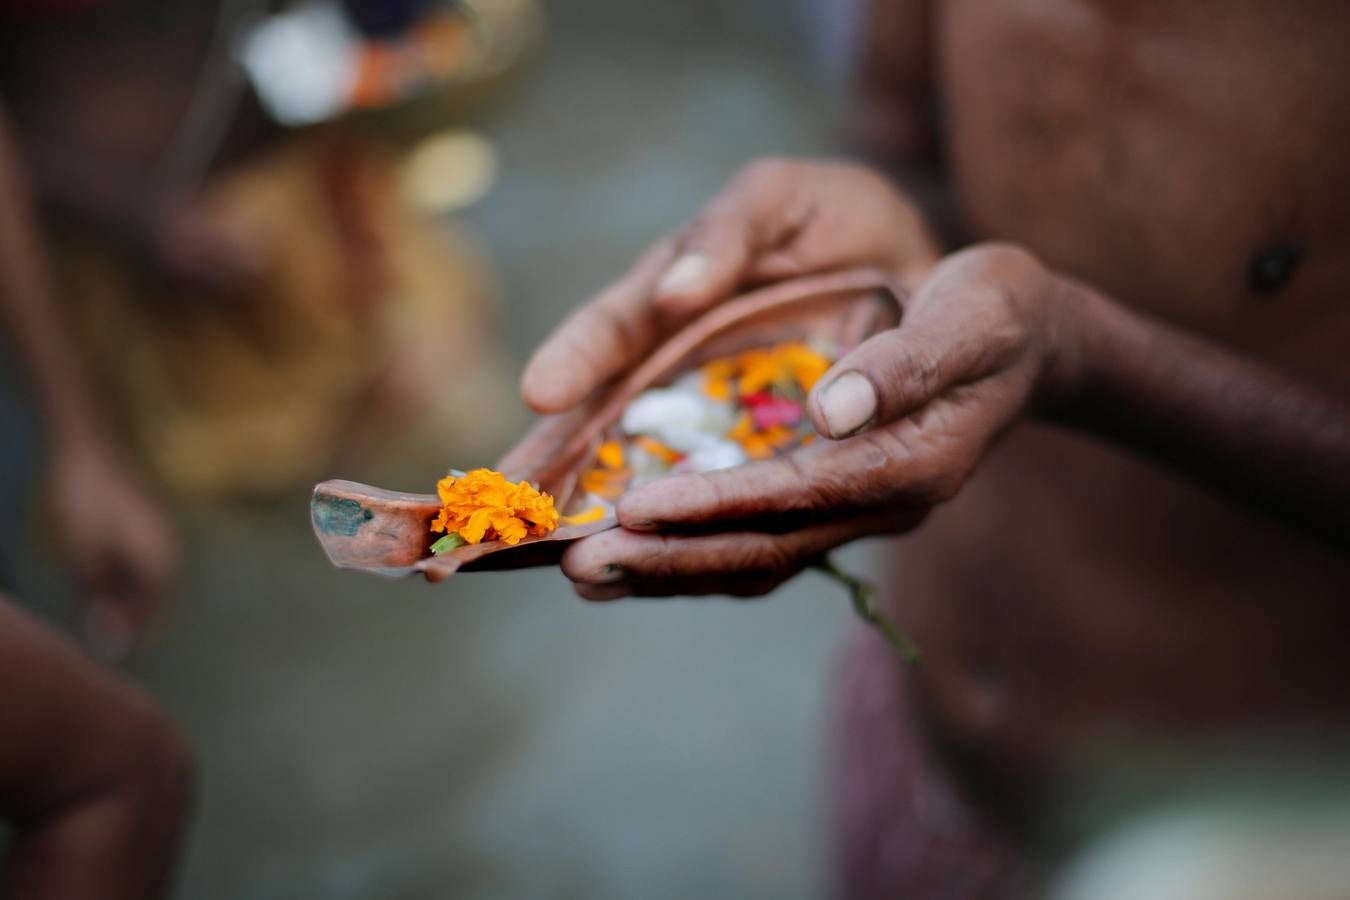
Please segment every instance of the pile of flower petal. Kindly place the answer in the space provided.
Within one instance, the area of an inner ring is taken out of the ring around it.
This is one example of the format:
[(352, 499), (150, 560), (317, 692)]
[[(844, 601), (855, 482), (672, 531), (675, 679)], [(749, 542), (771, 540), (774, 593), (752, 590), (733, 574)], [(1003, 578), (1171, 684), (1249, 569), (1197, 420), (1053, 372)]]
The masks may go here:
[(439, 554), (466, 544), (477, 544), (485, 540), (498, 540), (513, 546), (527, 536), (544, 536), (556, 529), (560, 518), (551, 496), (524, 481), (512, 484), (499, 472), (482, 468), (466, 472), (453, 472), (438, 482), (437, 491), (442, 507), (430, 526), (432, 532), (446, 534), (432, 545), (432, 552)]
[(597, 520), (612, 510), (613, 503), (625, 490), (673, 473), (714, 471), (770, 457), (811, 441), (815, 436), (804, 407), (808, 392), (831, 365), (832, 352), (829, 347), (792, 342), (717, 359), (681, 377), (667, 387), (650, 389), (634, 399), (623, 412), (617, 438), (600, 445), (593, 467), (582, 473), (579, 487), (587, 496), (587, 515)]
[(552, 497), (526, 482), (510, 483), (501, 473), (486, 469), (452, 473), (436, 485), (442, 508), (431, 524), (431, 532), (445, 534), (430, 547), (435, 554), (488, 540), (514, 545), (528, 536), (546, 536), (560, 526), (595, 522), (613, 513), (615, 500), (626, 490), (672, 473), (715, 471), (774, 456), (815, 439), (805, 408), (807, 394), (832, 363), (830, 348), (792, 342), (717, 359), (681, 377), (667, 387), (649, 389), (634, 399), (623, 411), (616, 438), (601, 443), (592, 466), (580, 474), (581, 513), (560, 517)]

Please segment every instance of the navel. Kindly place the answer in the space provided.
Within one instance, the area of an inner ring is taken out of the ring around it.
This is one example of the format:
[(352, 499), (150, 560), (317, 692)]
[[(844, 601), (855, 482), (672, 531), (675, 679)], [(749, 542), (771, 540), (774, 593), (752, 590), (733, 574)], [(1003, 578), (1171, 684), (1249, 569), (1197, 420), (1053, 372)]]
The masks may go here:
[(1302, 251), (1298, 245), (1288, 241), (1276, 241), (1259, 248), (1253, 255), (1248, 266), (1248, 283), (1251, 290), (1258, 295), (1271, 296), (1277, 293), (1292, 279), (1298, 268), (1302, 258)]

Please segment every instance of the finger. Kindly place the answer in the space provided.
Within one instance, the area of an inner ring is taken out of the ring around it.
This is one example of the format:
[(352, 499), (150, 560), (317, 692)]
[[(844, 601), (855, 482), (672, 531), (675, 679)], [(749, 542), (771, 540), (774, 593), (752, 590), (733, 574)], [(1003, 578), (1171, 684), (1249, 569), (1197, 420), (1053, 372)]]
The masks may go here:
[(656, 285), (654, 301), (660, 308), (681, 315), (694, 315), (737, 293), (761, 255), (772, 252), (800, 229), (811, 210), (800, 201), (799, 176), (800, 163), (766, 158), (746, 166), (679, 236), (677, 257)]
[[(866, 535), (896, 532), (909, 523), (889, 512), (864, 515), (823, 523), (780, 534), (751, 531), (679, 536), (636, 532), (618, 529), (593, 536), (571, 545), (561, 560), (562, 571), (573, 581), (601, 586), (624, 582), (679, 582), (705, 578), (761, 581), (788, 577), (836, 546)], [(688, 591), (674, 588), (675, 594)]]
[[(675, 475), (635, 488), (618, 501), (618, 520), (625, 529), (650, 531), (678, 526), (707, 526), (721, 522), (765, 521), (769, 525), (824, 514), (831, 515), (889, 507), (893, 510), (920, 503), (937, 491), (935, 482), (945, 471), (944, 456), (926, 451), (934, 440), (949, 443), (949, 433), (965, 424), (954, 420), (931, 436), (913, 436), (880, 429), (837, 444), (821, 440), (781, 456), (735, 468), (698, 475)], [(956, 410), (962, 418), (980, 410)]]
[(532, 355), (521, 380), (521, 394), (526, 403), (542, 414), (568, 410), (602, 383), (623, 371), (649, 350), (669, 324), (650, 303), (654, 285), (674, 257), (674, 242), (664, 241), (649, 249), (620, 280), (603, 291), (600, 295), (571, 314)]
[(765, 578), (748, 578), (728, 576), (628, 581), (602, 585), (579, 583), (573, 585), (574, 592), (580, 597), (592, 602), (609, 602), (627, 597), (653, 598), (724, 596), (743, 598), (761, 597), (771, 593), (797, 572), (792, 572), (779, 577)]
[(909, 416), (953, 388), (972, 382), (1001, 370), (1015, 360), (1023, 340), (1014, 320), (1008, 316), (1002, 286), (963, 266), (938, 270), (913, 299), (900, 326), (873, 336), (837, 361), (815, 387), (807, 403), (816, 431), (835, 440)]
[(1039, 268), (1026, 253), (1010, 248), (974, 248), (948, 258), (936, 269), (907, 305), (905, 317), (897, 328), (876, 335), (837, 361), (814, 388), (808, 403), (814, 426), (825, 436), (837, 439), (908, 416), (952, 389), (1003, 372), (1025, 356), (1030, 346), (1029, 332), (1015, 298), (1038, 292), (1034, 279)]
[(521, 390), (525, 402), (541, 414), (568, 410), (606, 380), (630, 367), (667, 331), (735, 293), (752, 258), (794, 234), (810, 214), (796, 188), (801, 163), (765, 159), (746, 167), (677, 238), (657, 244), (618, 282), (571, 315), (534, 354), (522, 377)]

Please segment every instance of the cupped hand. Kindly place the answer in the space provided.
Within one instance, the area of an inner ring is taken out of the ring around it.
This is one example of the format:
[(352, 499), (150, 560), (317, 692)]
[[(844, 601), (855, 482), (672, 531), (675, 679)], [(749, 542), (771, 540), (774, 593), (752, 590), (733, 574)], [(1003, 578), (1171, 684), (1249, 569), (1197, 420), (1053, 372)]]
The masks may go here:
[(1084, 291), (1046, 269), (1029, 253), (1008, 245), (984, 245), (945, 258), (915, 290), (899, 327), (876, 335), (836, 362), (812, 391), (807, 403), (814, 426), (825, 438), (779, 458), (706, 474), (673, 476), (639, 487), (622, 497), (617, 507), (621, 528), (587, 538), (568, 548), (561, 566), (583, 597), (600, 601), (629, 595), (654, 596), (713, 594), (756, 595), (767, 592), (838, 545), (864, 536), (902, 532), (917, 526), (932, 508), (954, 497), (999, 434), (1035, 405), (1055, 403), (1071, 389)]
[(570, 316), (533, 355), (522, 380), (522, 396), (538, 412), (555, 413), (569, 409), (610, 378), (628, 370), (670, 334), (712, 306), (751, 286), (864, 264), (885, 269), (912, 288), (941, 255), (918, 210), (880, 175), (864, 167), (844, 163), (767, 159), (750, 164), (682, 230), (652, 246), (624, 276)]
[(151, 629), (167, 606), (176, 555), (174, 539), (163, 514), (122, 461), (109, 449), (91, 444), (58, 452), (53, 465), (53, 499), (56, 515), (64, 535), (64, 557), (75, 576), (81, 596), (85, 631), (100, 651), (111, 657), (123, 656)]

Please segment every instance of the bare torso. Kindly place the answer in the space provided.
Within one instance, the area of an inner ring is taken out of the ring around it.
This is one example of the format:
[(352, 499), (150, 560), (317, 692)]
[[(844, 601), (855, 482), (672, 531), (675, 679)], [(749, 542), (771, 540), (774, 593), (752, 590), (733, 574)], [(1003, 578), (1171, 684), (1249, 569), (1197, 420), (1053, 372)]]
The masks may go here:
[[(1342, 390), (1350, 383), (1350, 6), (1327, 2), (1076, 2), (1072, 0), (951, 0), (938, 5), (932, 28), (948, 165), (968, 224), (977, 236), (1011, 239), (1118, 300)], [(1350, 708), (1350, 560), (1239, 510), (1151, 464), (1078, 434), (1030, 425), (1006, 437), (957, 499), (896, 548), (896, 614), (927, 652), (916, 679), (940, 740), (1014, 791), (1117, 738), (1142, 741), (1260, 724), (1344, 721)]]

